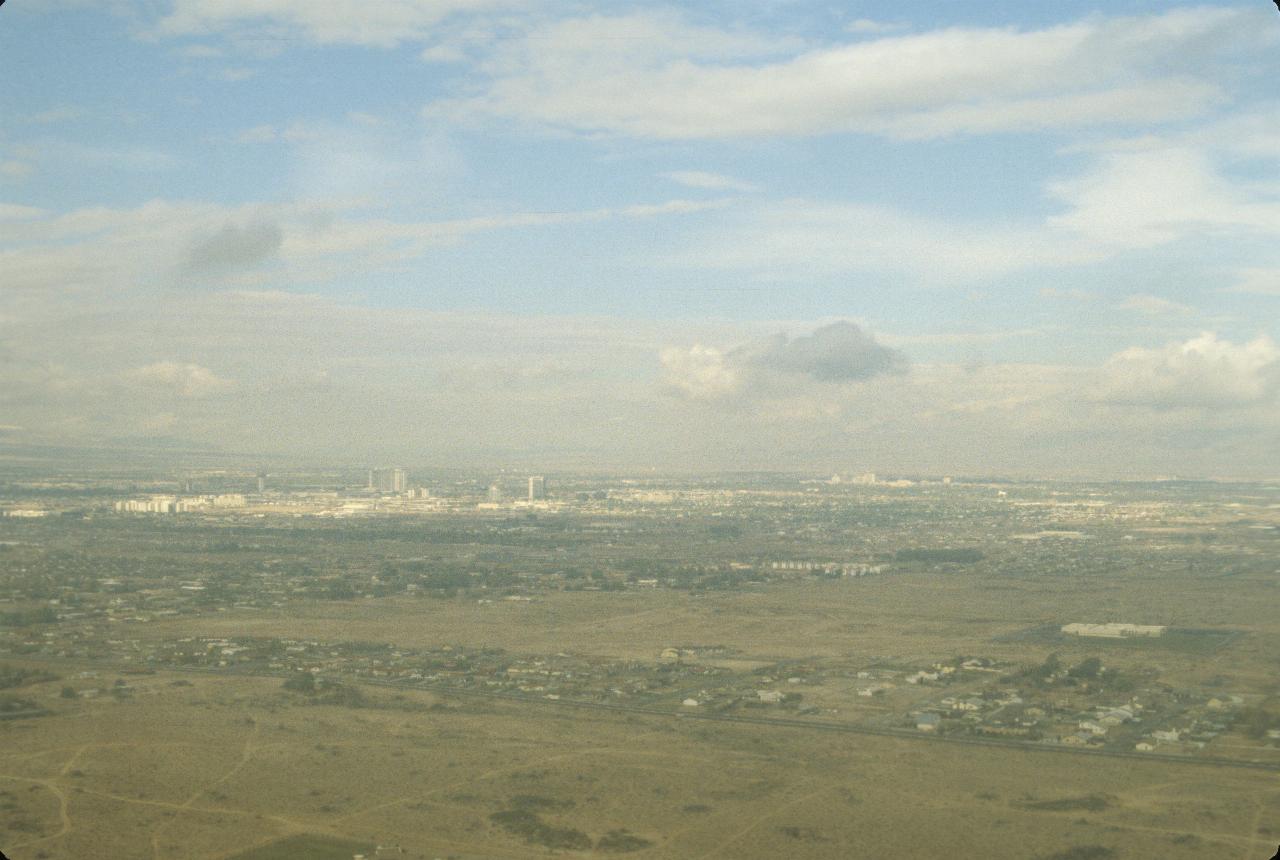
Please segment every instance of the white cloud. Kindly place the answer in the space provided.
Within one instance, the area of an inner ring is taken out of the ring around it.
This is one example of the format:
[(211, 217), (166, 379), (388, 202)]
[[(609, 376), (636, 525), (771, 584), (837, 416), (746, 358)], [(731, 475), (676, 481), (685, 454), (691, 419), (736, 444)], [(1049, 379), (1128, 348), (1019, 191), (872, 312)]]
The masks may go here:
[(1273, 101), (1257, 105), (1250, 105), (1233, 114), (1216, 121), (1196, 126), (1184, 132), (1179, 138), (1185, 144), (1224, 152), (1237, 157), (1262, 159), (1272, 161), (1280, 158), (1280, 105)]
[(141, 173), (171, 170), (179, 166), (180, 160), (171, 153), (148, 145), (112, 144), (86, 144), (75, 141), (53, 138), (26, 141), (14, 151), (24, 161), (30, 163), (47, 163), (51, 162), (82, 168), (103, 168)]
[(514, 212), (440, 221), (399, 221), (369, 216), (356, 207), (333, 204), (247, 204), (237, 207), (157, 200), (132, 209), (89, 208), (38, 220), (14, 220), (0, 234), (0, 266), (9, 290), (130, 290), (188, 282), (198, 276), (204, 284), (250, 288), (277, 288), (302, 283), (313, 283), (353, 272), (367, 272), (415, 258), (485, 232), (661, 217), (706, 211), (721, 206), (722, 202), (676, 200), (653, 204), (558, 212)]
[(1155, 140), (1133, 145), (1129, 151), (1103, 153), (1096, 165), (1080, 176), (1051, 183), (1049, 193), (1069, 206), (1066, 212), (1048, 219), (1049, 226), (1070, 230), (1098, 244), (1132, 248), (1151, 247), (1172, 242), (1189, 233), (1240, 231), (1274, 235), (1280, 232), (1280, 197), (1272, 189), (1251, 187), (1246, 183), (1228, 180), (1218, 171), (1211, 153), (1192, 147)]
[(225, 55), (222, 49), (210, 45), (200, 44), (194, 44), (185, 46), (179, 49), (177, 53), (184, 58), (193, 59), (208, 59), (219, 58)]
[(776, 56), (799, 49), (803, 44), (797, 40), (777, 35), (694, 24), (675, 11), (648, 10), (624, 15), (598, 14), (537, 24), (514, 39), (503, 40), (486, 62), (486, 70), (496, 75), (525, 73), (533, 62), (545, 71), (551, 66), (560, 66), (567, 75), (588, 66), (597, 71), (607, 70), (610, 57), (616, 70), (657, 69), (671, 64), (694, 61), (719, 62)]
[(1065, 300), (1080, 303), (1094, 301), (1097, 297), (1093, 292), (1078, 288), (1067, 288), (1043, 287), (1037, 293), (1043, 298), (1054, 300)]
[(1224, 290), (1228, 292), (1261, 295), (1280, 296), (1280, 267), (1249, 267), (1236, 271), (1236, 281)]
[(1265, 335), (1240, 345), (1219, 338), (1213, 333), (1207, 332), (1187, 341), (1153, 349), (1138, 347), (1129, 348), (1112, 357), (1105, 366), (1099, 399), (1114, 403), (1167, 409), (1178, 408), (1222, 408), (1248, 406), (1270, 400), (1280, 393), (1280, 349)]
[(43, 217), (46, 213), (45, 210), (30, 206), (14, 204), (9, 204), (0, 202), (0, 220), (31, 220)]
[(163, 434), (173, 430), (181, 423), (180, 417), (171, 412), (162, 412), (145, 416), (138, 422), (137, 427), (142, 434), (147, 435)]
[(1265, 10), (1179, 9), (1154, 16), (1119, 18), (1095, 16), (1073, 23), (1026, 32), (1007, 28), (956, 28), (801, 50), (752, 38), (749, 34), (708, 31), (669, 15), (641, 14), (562, 21), (498, 46), (484, 69), (492, 78), (483, 93), (432, 106), (436, 113), (507, 117), (584, 132), (675, 139), (866, 132), (899, 137), (921, 137), (1113, 123), (1148, 123), (1191, 116), (1207, 108), (1220, 93), (1211, 71), (1214, 52), (1257, 53), (1275, 41)]
[(238, 135), (236, 140), (241, 143), (253, 144), (262, 143), (270, 143), (279, 139), (279, 133), (275, 127), (268, 124), (262, 124), (245, 130)]
[(318, 2), (314, 0), (174, 0), (172, 12), (158, 23), (157, 33), (168, 36), (203, 35), (219, 33), (273, 38), (285, 41), (299, 36), (317, 44), (351, 44), (389, 48), (401, 43), (425, 39), (438, 24), (456, 13), (477, 12), (511, 4), (505, 0), (366, 0), (354, 3)]
[(187, 398), (200, 398), (228, 390), (234, 386), (233, 382), (219, 376), (210, 369), (196, 364), (171, 361), (161, 361), (137, 368), (127, 373), (127, 379), (143, 386), (162, 390)]
[(378, 116), (367, 112), (359, 111), (349, 111), (346, 115), (346, 119), (354, 124), (369, 127), (379, 127), (385, 124), (384, 120)]
[(77, 290), (111, 291), (142, 286), (179, 269), (179, 262), (196, 236), (211, 234), (240, 213), (215, 205), (154, 201), (132, 209), (92, 207), (37, 221), (16, 222), (0, 235), (0, 261), (8, 289)]
[(965, 223), (939, 218), (915, 216), (878, 206), (805, 200), (768, 202), (731, 214), (730, 218), (694, 235), (682, 253), (671, 256), (670, 261), (679, 265), (744, 270), (760, 274), (816, 273), (827, 274), (855, 271), (907, 272), (926, 284), (937, 284), (993, 277), (1029, 267), (1062, 265), (1096, 260), (1104, 255), (1066, 231), (1050, 231), (1037, 224)]
[(1021, 98), (995, 98), (918, 111), (906, 111), (869, 124), (871, 129), (899, 139), (928, 139), (960, 134), (973, 135), (1006, 132), (1051, 130), (1114, 123), (1152, 124), (1196, 116), (1219, 99), (1219, 89), (1211, 84), (1183, 78), (1147, 81), (1133, 86), (1121, 86), (1099, 91), (1044, 95)]
[(26, 118), (27, 123), (39, 125), (45, 125), (65, 122), (81, 118), (84, 114), (83, 109), (73, 106), (60, 106), (35, 113)]
[[(1229, 256), (1235, 264), (1265, 256), (1280, 238), (1280, 186), (1267, 174), (1232, 170), (1233, 152), (1226, 136), (1214, 133), (1195, 143), (1180, 135), (1111, 141), (1071, 150), (1089, 159), (1077, 174), (1047, 182), (1044, 193), (1059, 209), (1046, 217), (1017, 221), (979, 220), (925, 216), (860, 203), (805, 200), (765, 201), (739, 207), (732, 217), (695, 235), (678, 262), (700, 266), (778, 274), (874, 271), (907, 273), (926, 284), (972, 281), (1035, 268), (1089, 265), (1132, 253), (1193, 241)], [(1276, 290), (1274, 269), (1243, 266), (1234, 292), (1268, 293)], [(1135, 297), (1124, 309), (1167, 313), (1179, 310), (1173, 306)]]
[(1185, 304), (1150, 294), (1137, 294), (1128, 297), (1118, 305), (1119, 309), (1132, 311), (1151, 316), (1187, 315), (1195, 312), (1193, 308)]
[(664, 370), (664, 382), (681, 395), (697, 400), (713, 400), (736, 394), (740, 384), (739, 373), (730, 365), (724, 352), (714, 347), (696, 344), (688, 348), (670, 347), (662, 350), (659, 357)]
[(256, 70), (244, 67), (230, 67), (217, 72), (212, 76), (218, 80), (235, 83), (251, 79), (257, 74)]
[(904, 29), (904, 25), (877, 21), (870, 19), (863, 18), (852, 21), (844, 27), (847, 32), (860, 34), (871, 33), (877, 34)]
[(34, 171), (34, 167), (30, 162), (16, 159), (0, 159), (0, 177), (2, 177), (13, 180), (23, 179), (31, 175)]
[(700, 171), (670, 171), (660, 175), (686, 187), (714, 190), (720, 190), (744, 192), (755, 192), (760, 190), (759, 186), (732, 177), (710, 172)]

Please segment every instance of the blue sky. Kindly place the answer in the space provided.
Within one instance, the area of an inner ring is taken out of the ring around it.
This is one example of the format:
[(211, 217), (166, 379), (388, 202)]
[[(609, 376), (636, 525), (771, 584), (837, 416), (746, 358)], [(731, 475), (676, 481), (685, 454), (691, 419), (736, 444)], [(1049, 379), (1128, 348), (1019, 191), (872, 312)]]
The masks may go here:
[(11, 440), (93, 444), (178, 439), (258, 456), (663, 466), (1275, 477), (1280, 446), (1280, 102), (1273, 96), (1280, 21), (1272, 3), (862, 3), (538, 4), (500, 0), (373, 0), (359, 5), (286, 0), (9, 0), (0, 18), (0, 431)]

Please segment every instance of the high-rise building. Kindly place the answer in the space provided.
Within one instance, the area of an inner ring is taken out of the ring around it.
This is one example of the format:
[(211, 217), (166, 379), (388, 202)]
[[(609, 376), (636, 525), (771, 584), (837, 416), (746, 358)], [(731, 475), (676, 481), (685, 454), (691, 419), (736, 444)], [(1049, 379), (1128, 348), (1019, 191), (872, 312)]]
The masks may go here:
[(264, 472), (259, 472), (256, 477), (257, 492), (260, 494), (265, 491), (266, 487), (267, 474)]
[(378, 468), (369, 471), (369, 489), (379, 492), (387, 493), (392, 492), (398, 493), (403, 492), (408, 488), (409, 479), (407, 470), (400, 468)]
[(545, 478), (541, 476), (530, 476), (528, 479), (528, 501), (536, 501), (545, 499), (546, 493)]
[(504, 494), (501, 486), (496, 483), (489, 485), (487, 492), (487, 500), (491, 503), (501, 503), (504, 499)]

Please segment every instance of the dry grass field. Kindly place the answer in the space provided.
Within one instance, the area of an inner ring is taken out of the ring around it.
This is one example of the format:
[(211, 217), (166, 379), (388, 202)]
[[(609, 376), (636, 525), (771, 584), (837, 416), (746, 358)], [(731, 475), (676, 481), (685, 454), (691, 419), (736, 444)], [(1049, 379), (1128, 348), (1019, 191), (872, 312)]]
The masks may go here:
[(1118, 858), (1267, 858), (1280, 840), (1280, 786), (1269, 772), (953, 746), (915, 741), (444, 699), (424, 693), (373, 693), (381, 707), (357, 709), (299, 704), (270, 680), (193, 677), (191, 686), (173, 686), (176, 673), (138, 678), (133, 700), (56, 700), (57, 683), (32, 689), (57, 712), (53, 717), (0, 723), (0, 830), (10, 858), (148, 858), (152, 860), (261, 860), (337, 856), (374, 844), (403, 846), (409, 858), (522, 858), (548, 855), (659, 858), (849, 857)]
[(1280, 618), (1273, 610), (1279, 597), (1274, 581), (1233, 576), (1228, 583), (1201, 575), (1172, 578), (1136, 569), (1123, 575), (1032, 578), (1000, 575), (906, 573), (848, 581), (798, 583), (745, 592), (550, 592), (528, 603), (396, 598), (375, 601), (313, 602), (278, 611), (235, 609), (212, 616), (132, 626), (129, 635), (144, 638), (195, 636), (277, 636), (303, 639), (387, 642), (404, 648), (455, 645), (502, 648), (515, 653), (558, 653), (649, 660), (671, 645), (724, 645), (748, 660), (802, 659), (812, 657), (930, 661), (962, 653), (1016, 660), (1042, 659), (1052, 649), (1070, 657), (1110, 646), (1099, 642), (1043, 644), (1001, 640), (1030, 627), (1074, 621), (1116, 619), (1187, 627), (1240, 629), (1250, 634), (1220, 652), (1171, 654), (1159, 650), (1114, 652), (1120, 661), (1159, 662), (1161, 668), (1187, 679), (1227, 672), (1255, 685), (1273, 685), (1275, 660), (1280, 659)]

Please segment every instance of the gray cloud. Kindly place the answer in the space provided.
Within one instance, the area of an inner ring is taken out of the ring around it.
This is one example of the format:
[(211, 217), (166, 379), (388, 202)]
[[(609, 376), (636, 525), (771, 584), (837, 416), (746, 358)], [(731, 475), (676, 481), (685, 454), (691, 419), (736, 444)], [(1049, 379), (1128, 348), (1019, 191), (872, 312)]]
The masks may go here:
[(212, 236), (194, 244), (188, 252), (185, 266), (189, 271), (206, 272), (248, 267), (274, 257), (279, 250), (283, 241), (283, 234), (279, 225), (268, 223), (255, 223), (242, 227), (229, 223)]
[(908, 363), (904, 354), (879, 343), (872, 335), (853, 323), (841, 321), (821, 327), (808, 335), (792, 338), (782, 333), (761, 344), (747, 344), (728, 351), (702, 345), (664, 349), (660, 355), (668, 388), (681, 396), (696, 400), (726, 400), (745, 397), (784, 397), (796, 394), (796, 386), (811, 383), (839, 385), (866, 381), (878, 376), (906, 371)]
[(841, 383), (863, 380), (882, 374), (905, 370), (907, 363), (904, 354), (881, 344), (870, 334), (853, 323), (841, 321), (820, 328), (809, 335), (790, 339), (780, 333), (763, 350), (753, 353), (749, 360), (753, 366), (783, 373), (804, 375), (818, 382)]

